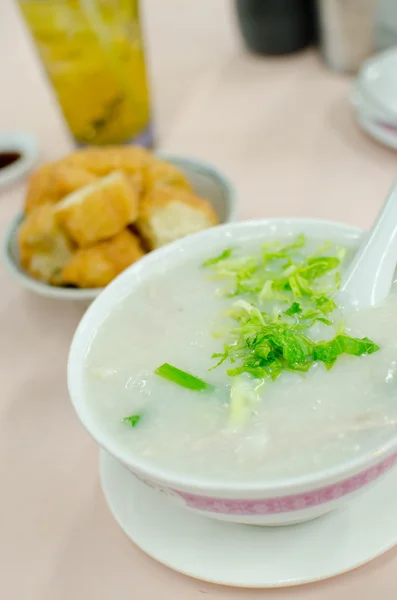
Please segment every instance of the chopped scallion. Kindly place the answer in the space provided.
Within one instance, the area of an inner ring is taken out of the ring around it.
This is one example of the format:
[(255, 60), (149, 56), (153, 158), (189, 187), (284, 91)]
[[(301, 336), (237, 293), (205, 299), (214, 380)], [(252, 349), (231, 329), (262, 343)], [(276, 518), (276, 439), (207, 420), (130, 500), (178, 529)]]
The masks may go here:
[(233, 250), (229, 249), (225, 249), (222, 253), (215, 257), (210, 258), (205, 261), (204, 262), (202, 266), (204, 267), (208, 267), (209, 266), (214, 265), (230, 257)]
[(155, 371), (156, 374), (178, 385), (194, 391), (208, 391), (215, 388), (213, 385), (202, 380), (194, 376), (167, 363), (165, 363), (159, 367)]
[(142, 414), (133, 414), (133, 415), (126, 417), (122, 419), (122, 422), (128, 424), (132, 427), (135, 427), (141, 419)]

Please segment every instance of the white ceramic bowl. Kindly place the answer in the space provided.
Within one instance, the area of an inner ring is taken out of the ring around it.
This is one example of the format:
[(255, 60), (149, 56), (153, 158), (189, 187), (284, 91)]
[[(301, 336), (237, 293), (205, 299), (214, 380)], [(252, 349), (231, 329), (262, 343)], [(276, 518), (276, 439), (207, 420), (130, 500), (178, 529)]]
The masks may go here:
[(368, 118), (375, 122), (389, 122), (392, 126), (393, 121), (389, 119), (388, 115), (387, 115), (377, 107), (372, 104), (366, 99), (363, 96), (357, 87), (358, 86), (354, 86), (351, 91), (349, 98), (351, 104), (357, 113), (365, 115)]
[(363, 65), (356, 80), (356, 86), (362, 97), (374, 110), (383, 114), (385, 118), (392, 122), (397, 123), (397, 49), (393, 48), (382, 53), (367, 60)]
[(391, 120), (389, 116), (384, 114), (376, 107), (363, 98), (357, 88), (353, 88), (350, 97), (350, 101), (355, 111), (355, 117), (360, 127), (368, 134), (377, 141), (393, 149), (397, 149), (397, 122)]
[(282, 482), (258, 481), (237, 486), (220, 480), (216, 484), (192, 477), (180, 477), (138, 457), (132, 457), (120, 447), (116, 439), (103, 433), (87, 404), (83, 381), (85, 356), (96, 330), (121, 299), (134, 292), (143, 279), (150, 278), (152, 269), (156, 269), (171, 262), (181, 254), (203, 256), (208, 254), (213, 246), (219, 247), (222, 242), (229, 246), (234, 233), (238, 232), (239, 238), (270, 234), (284, 236), (302, 233), (347, 244), (359, 239), (363, 232), (348, 225), (308, 219), (272, 219), (268, 220), (237, 223), (217, 227), (176, 242), (152, 253), (128, 269), (106, 288), (90, 307), (77, 328), (71, 347), (68, 364), (68, 386), (73, 405), (81, 422), (98, 444), (147, 484), (163, 493), (173, 501), (208, 517), (236, 522), (263, 525), (288, 524), (308, 520), (328, 512), (362, 492), (374, 481), (394, 465), (397, 459), (397, 438), (375, 454), (364, 454), (334, 468), (317, 472), (309, 476), (286, 479)]
[[(213, 206), (219, 218), (219, 223), (227, 223), (235, 220), (237, 199), (236, 189), (229, 179), (214, 167), (200, 160), (186, 157), (162, 154), (158, 154), (158, 157), (168, 161), (181, 169), (189, 179), (198, 195), (207, 199)], [(19, 283), (31, 291), (40, 295), (56, 299), (89, 302), (99, 295), (103, 288), (82, 289), (52, 286), (34, 279), (20, 265), (17, 237), (18, 229), (23, 219), (23, 215), (19, 212), (10, 224), (6, 234), (3, 255), (8, 269)]]

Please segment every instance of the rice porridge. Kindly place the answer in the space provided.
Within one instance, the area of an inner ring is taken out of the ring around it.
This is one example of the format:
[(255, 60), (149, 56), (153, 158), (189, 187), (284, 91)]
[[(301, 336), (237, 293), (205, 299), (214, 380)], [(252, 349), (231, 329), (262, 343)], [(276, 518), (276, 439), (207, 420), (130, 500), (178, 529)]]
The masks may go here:
[(182, 252), (178, 260), (150, 272), (133, 292), (122, 300), (94, 333), (86, 358), (84, 383), (90, 410), (102, 430), (132, 455), (176, 474), (207, 481), (224, 480), (232, 482), (275, 481), (335, 466), (365, 452), (374, 452), (396, 433), (397, 421), (397, 286), (384, 304), (371, 309), (342, 311), (334, 301), (344, 263), (352, 252), (336, 244), (300, 238), (234, 240), (230, 248), (211, 248), (208, 255), (185, 257)]

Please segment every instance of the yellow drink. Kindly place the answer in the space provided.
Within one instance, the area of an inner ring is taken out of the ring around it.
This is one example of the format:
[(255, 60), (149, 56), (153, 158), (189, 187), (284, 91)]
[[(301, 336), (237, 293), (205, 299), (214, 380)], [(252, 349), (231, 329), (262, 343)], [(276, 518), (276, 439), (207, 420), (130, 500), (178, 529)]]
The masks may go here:
[(53, 85), (67, 122), (76, 140), (84, 144), (102, 144), (121, 143), (134, 140), (151, 146), (150, 117), (150, 104), (141, 31), (139, 21), (138, 0), (21, 0), (21, 9), (35, 41), (46, 71)]

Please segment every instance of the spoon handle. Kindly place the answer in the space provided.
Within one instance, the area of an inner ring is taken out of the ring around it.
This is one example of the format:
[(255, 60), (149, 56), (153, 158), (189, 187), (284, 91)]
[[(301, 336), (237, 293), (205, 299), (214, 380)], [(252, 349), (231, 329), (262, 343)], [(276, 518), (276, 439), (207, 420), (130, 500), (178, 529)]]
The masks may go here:
[(392, 283), (397, 261), (397, 180), (396, 180), (370, 233), (359, 249), (351, 264), (349, 265), (343, 278), (340, 294), (342, 304), (348, 302), (360, 306), (370, 306), (375, 305), (382, 301), (388, 296)]

